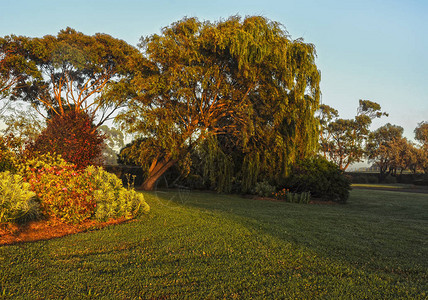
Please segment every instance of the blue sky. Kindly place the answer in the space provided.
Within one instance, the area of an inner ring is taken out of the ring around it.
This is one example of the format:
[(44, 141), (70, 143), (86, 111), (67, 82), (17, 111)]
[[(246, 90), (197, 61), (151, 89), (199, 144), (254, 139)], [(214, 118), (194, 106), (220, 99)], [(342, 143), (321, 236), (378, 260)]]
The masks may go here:
[(160, 32), (160, 29), (185, 16), (214, 21), (234, 15), (260, 15), (283, 24), (293, 39), (303, 37), (305, 41), (315, 45), (318, 53), (317, 63), (322, 75), (321, 87), (322, 91), (322, 102), (339, 110), (340, 117), (351, 118), (355, 115), (359, 99), (368, 99), (379, 103), (390, 116), (373, 122), (372, 130), (388, 122), (403, 127), (408, 138), (414, 138), (413, 131), (419, 121), (428, 121), (428, 0), (330, 0), (234, 1), (218, 1), (164, 0), (148, 1), (126, 0), (76, 0), (72, 1), (52, 0), (0, 0), (0, 37), (11, 34), (39, 37), (49, 34), (54, 34), (68, 26), (87, 34), (102, 32), (124, 40), (135, 46), (141, 37)]

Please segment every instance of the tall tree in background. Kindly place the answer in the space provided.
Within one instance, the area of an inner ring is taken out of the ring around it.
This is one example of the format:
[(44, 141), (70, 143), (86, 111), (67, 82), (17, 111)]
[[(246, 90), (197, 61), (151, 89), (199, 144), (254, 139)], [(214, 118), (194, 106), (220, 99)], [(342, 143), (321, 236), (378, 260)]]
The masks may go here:
[(365, 144), (370, 132), (369, 127), (373, 119), (387, 114), (381, 111), (380, 104), (367, 100), (359, 100), (359, 106), (357, 110), (357, 114), (354, 119), (344, 119), (338, 118), (338, 111), (327, 105), (321, 105), (320, 110), (319, 117), (321, 129), (320, 132), (320, 150), (324, 157), (332, 161), (338, 165), (341, 170), (345, 170), (353, 163), (362, 161), (365, 154)]
[(414, 131), (415, 135), (415, 139), (419, 142), (421, 146), (418, 150), (418, 164), (420, 168), (424, 170), (425, 173), (428, 173), (428, 122), (426, 121), (425, 121), (418, 124)]
[[(59, 32), (57, 36), (46, 36), (42, 38), (7, 37), (7, 42), (11, 45), (19, 44), (19, 49), (26, 53), (26, 59), (38, 72), (38, 77), (35, 81), (34, 74), (26, 71), (22, 72), (26, 78), (32, 78), (32, 86), (27, 86), (28, 92), (23, 99), (33, 102), (36, 108), (42, 107), (52, 115), (63, 115), (70, 109), (80, 112), (84, 112), (94, 119), (98, 116), (96, 125), (100, 125), (112, 115), (116, 109), (124, 103), (129, 93), (129, 82), (132, 76), (132, 69), (136, 60), (141, 59), (141, 55), (137, 49), (120, 40), (105, 34), (98, 33), (92, 36), (85, 35), (70, 28), (68, 28)], [(12, 72), (21, 72), (21, 69), (11, 68)]]
[(28, 56), (24, 48), (24, 46), (28, 40), (28, 38), (11, 36), (7, 36), (3, 38), (0, 37), (0, 100), (6, 98), (9, 100), (1, 107), (0, 114), (1, 115), (6, 107), (8, 102), (17, 98), (23, 94), (25, 88), (31, 86), (31, 79), (37, 80), (41, 78), (39, 73), (34, 63), (28, 60)]
[[(234, 141), (240, 143), (243, 149), (258, 151), (257, 156), (267, 152), (269, 145), (274, 147), (271, 151), (277, 154), (274, 158), (285, 164), (297, 156), (296, 152), (309, 154), (316, 146), (317, 124), (313, 114), (318, 107), (320, 75), (314, 62), (315, 52), (314, 47), (299, 40), (291, 41), (281, 25), (261, 17), (233, 18), (215, 23), (201, 22), (195, 18), (186, 18), (162, 29), (162, 35), (153, 35), (143, 39), (141, 44), (143, 52), (149, 63), (141, 66), (141, 76), (133, 80), (138, 90), (138, 96), (129, 106), (127, 113), (121, 116), (122, 123), (129, 132), (139, 134), (141, 139), (127, 148), (126, 155), (147, 169), (148, 176), (142, 187), (151, 190), (158, 178), (170, 167), (187, 156), (192, 148), (208, 137), (224, 135), (232, 136)], [(263, 149), (262, 141), (268, 141)]]
[(366, 149), (367, 147), (367, 156), (369, 160), (378, 166), (380, 170), (379, 177), (379, 181), (381, 182), (392, 172), (396, 169), (396, 162), (397, 162), (394, 158), (394, 148), (397, 148), (396, 145), (398, 143), (402, 140), (403, 128), (399, 126), (393, 125), (387, 123), (387, 124), (370, 133), (368, 139)]
[(420, 142), (422, 146), (428, 146), (428, 122), (426, 121), (424, 122), (420, 122), (414, 131), (415, 135), (415, 139)]

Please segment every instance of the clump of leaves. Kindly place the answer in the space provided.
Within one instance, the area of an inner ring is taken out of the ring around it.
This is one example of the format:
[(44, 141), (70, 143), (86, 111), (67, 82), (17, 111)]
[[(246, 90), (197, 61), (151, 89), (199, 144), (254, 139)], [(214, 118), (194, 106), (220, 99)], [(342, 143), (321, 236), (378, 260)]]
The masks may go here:
[(89, 178), (94, 186), (94, 190), (93, 195), (96, 202), (96, 206), (94, 214), (95, 219), (104, 221), (113, 218), (123, 217), (127, 218), (131, 218), (143, 213), (147, 213), (150, 211), (150, 207), (145, 201), (143, 194), (137, 192), (131, 188), (126, 189), (123, 185), (121, 180), (115, 175), (106, 171), (102, 167), (89, 166), (85, 171), (86, 176)]
[(264, 181), (260, 182), (257, 182), (253, 189), (251, 190), (253, 194), (255, 194), (261, 197), (269, 197), (273, 195), (276, 189), (275, 186), (270, 185), (268, 182)]
[(30, 184), (23, 182), (22, 177), (16, 174), (12, 174), (8, 171), (0, 173), (0, 223), (15, 222), (26, 219), (31, 219), (37, 217), (39, 213), (38, 204), (35, 200), (36, 194), (30, 190)]
[(0, 136), (0, 171), (12, 171), (12, 172), (16, 170), (17, 158), (15, 154), (11, 149), (11, 145), (10, 145), (13, 141), (10, 136)]
[(300, 161), (293, 166), (291, 174), (286, 181), (286, 185), (292, 192), (297, 193), (310, 192), (312, 196), (328, 201), (332, 201), (341, 203), (345, 203), (349, 197), (350, 181), (343, 171), (341, 171), (337, 165), (321, 157), (315, 157)]
[(285, 188), (273, 194), (274, 198), (278, 200), (285, 201), (292, 203), (302, 203), (306, 204), (310, 202), (311, 198), (311, 193), (309, 192), (296, 193), (290, 192), (290, 190)]
[(94, 197), (94, 185), (87, 173), (76, 169), (73, 164), (63, 166), (45, 166), (39, 169), (34, 169), (29, 177), (29, 181), (31, 188), (36, 194), (40, 201), (43, 214), (49, 218), (58, 220), (68, 223), (78, 223), (92, 217), (96, 204)]

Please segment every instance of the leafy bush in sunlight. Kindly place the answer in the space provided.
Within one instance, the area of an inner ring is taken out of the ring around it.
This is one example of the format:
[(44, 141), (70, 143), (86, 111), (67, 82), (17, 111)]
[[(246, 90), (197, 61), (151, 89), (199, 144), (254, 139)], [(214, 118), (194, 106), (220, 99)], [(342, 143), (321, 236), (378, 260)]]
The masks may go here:
[(39, 169), (35, 169), (30, 175), (28, 180), (32, 189), (36, 194), (40, 201), (42, 212), (46, 217), (53, 219), (58, 219), (63, 222), (70, 223), (78, 223), (91, 217), (95, 209), (96, 204), (94, 198), (94, 185), (87, 173), (75, 169), (74, 165), (67, 165), (63, 166), (45, 166)]
[(37, 217), (39, 213), (38, 204), (35, 200), (36, 194), (30, 190), (30, 184), (23, 181), (21, 176), (12, 174), (7, 171), (0, 173), (0, 223), (11, 222), (18, 222), (25, 219), (32, 219)]
[(94, 186), (94, 190), (93, 195), (96, 202), (96, 207), (94, 217), (99, 220), (106, 220), (110, 218), (116, 218), (120, 217), (131, 218), (142, 213), (148, 213), (150, 209), (149, 205), (145, 201), (143, 194), (139, 193), (132, 189), (128, 189), (124, 188), (121, 180), (116, 175), (109, 173), (100, 167), (89, 166), (85, 170), (85, 174), (91, 181)]

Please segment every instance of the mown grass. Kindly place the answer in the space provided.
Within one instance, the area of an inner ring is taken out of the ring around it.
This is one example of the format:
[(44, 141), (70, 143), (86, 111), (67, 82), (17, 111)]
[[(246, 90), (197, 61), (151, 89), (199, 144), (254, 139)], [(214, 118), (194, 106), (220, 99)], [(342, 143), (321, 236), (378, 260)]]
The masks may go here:
[(66, 298), (70, 299), (95, 298), (129, 299), (136, 298), (198, 298), (318, 298), (395, 299), (400, 298), (425, 299), (428, 279), (428, 195), (408, 193), (367, 190), (353, 190), (347, 205), (306, 205), (246, 199), (239, 197), (206, 193), (162, 192), (146, 194), (146, 198), (152, 209), (151, 214), (133, 222), (53, 240), (0, 247), (0, 294), (4, 298)]
[(368, 188), (377, 188), (396, 189), (409, 189), (416, 187), (412, 184), (402, 184), (398, 183), (388, 184), (363, 184), (355, 183), (351, 185), (353, 186), (351, 187)]

